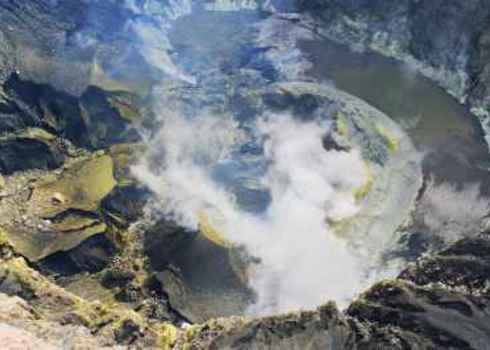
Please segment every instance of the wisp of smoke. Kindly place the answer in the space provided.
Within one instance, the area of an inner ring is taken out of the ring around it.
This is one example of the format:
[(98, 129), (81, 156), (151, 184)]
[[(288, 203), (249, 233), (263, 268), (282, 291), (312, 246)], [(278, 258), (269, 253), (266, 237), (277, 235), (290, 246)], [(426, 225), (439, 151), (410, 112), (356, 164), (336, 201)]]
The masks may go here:
[(211, 174), (217, 166), (233, 157), (234, 151), (246, 138), (231, 118), (219, 117), (204, 113), (198, 117), (190, 118), (167, 111), (162, 117), (164, 126), (150, 142), (150, 155), (133, 168), (135, 175), (159, 196), (162, 211), (187, 228), (197, 229), (201, 215), (206, 215), (213, 226), (233, 244), (245, 248), (248, 253), (261, 262), (249, 271), (249, 283), (257, 295), (256, 303), (250, 307), (249, 313), (263, 315), (295, 309), (310, 308), (332, 299), (342, 304), (352, 298), (363, 282), (362, 262), (347, 246), (346, 242), (332, 233), (327, 222), (348, 219), (358, 211), (353, 192), (366, 181), (365, 166), (358, 152), (325, 151), (321, 140), (329, 126), (319, 121), (301, 122), (288, 115), (270, 115), (258, 120), (255, 130), (264, 147), (263, 162), (267, 165), (265, 173), (261, 178), (251, 180), (268, 189), (272, 201), (264, 213), (254, 214), (243, 210), (237, 205), (233, 194)]
[(484, 217), (490, 213), (490, 204), (487, 199), (481, 196), (479, 184), (467, 184), (459, 189), (449, 183), (436, 184), (434, 179), (429, 179), (424, 194), (419, 203), (417, 210), (418, 215), (422, 217), (423, 222), (428, 229), (429, 234), (436, 236), (446, 242), (453, 242), (459, 239), (473, 235), (478, 234), (480, 230), (480, 224)]
[(128, 22), (128, 26), (140, 43), (139, 48), (140, 52), (146, 60), (149, 65), (158, 68), (163, 73), (171, 77), (172, 78), (184, 81), (190, 84), (196, 84), (195, 79), (191, 76), (188, 75), (176, 65), (174, 63), (168, 53), (171, 46), (166, 37), (165, 32), (162, 32), (165, 28), (150, 25), (141, 20), (133, 20)]

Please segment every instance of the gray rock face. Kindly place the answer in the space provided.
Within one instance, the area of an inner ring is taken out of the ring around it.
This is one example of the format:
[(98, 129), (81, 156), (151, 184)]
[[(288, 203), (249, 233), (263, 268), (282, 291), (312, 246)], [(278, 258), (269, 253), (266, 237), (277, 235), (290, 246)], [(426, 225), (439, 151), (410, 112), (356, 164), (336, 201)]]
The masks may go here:
[(486, 349), (490, 332), (488, 328), (488, 311), (489, 295), (488, 291), (489, 275), (488, 251), (490, 239), (486, 234), (477, 238), (461, 240), (449, 248), (429, 258), (421, 260), (401, 273), (398, 280), (378, 284), (365, 293), (360, 299), (353, 303), (347, 312), (349, 316), (376, 326), (377, 330), (397, 328), (401, 343), (411, 349), (427, 348), (446, 349)]
[[(0, 35), (3, 39), (0, 48), (0, 78), (5, 81), (11, 73), (17, 70), (28, 76), (48, 77), (55, 73), (56, 62), (46, 63), (46, 58), (51, 58), (57, 54), (58, 50), (66, 44), (69, 33), (81, 25), (86, 17), (87, 13), (87, 7), (84, 2), (74, 1), (60, 1), (37, 0), (19, 2), (7, 0), (0, 5), (0, 20), (2, 24)], [(58, 78), (69, 73), (69, 69), (58, 72)], [(43, 68), (33, 70), (32, 67)]]
[(0, 133), (6, 133), (19, 132), (28, 128), (38, 128), (42, 127), (68, 140), (77, 146), (89, 149), (96, 149), (105, 148), (115, 143), (138, 140), (136, 133), (129, 125), (140, 118), (140, 112), (138, 108), (138, 100), (135, 95), (122, 92), (111, 92), (92, 86), (88, 87), (79, 98), (58, 90), (47, 84), (38, 84), (27, 80), (23, 80), (16, 74), (12, 74), (3, 85), (3, 99), (0, 99)]
[[(33, 169), (47, 169), (51, 170), (59, 167), (63, 161), (63, 156), (50, 148), (49, 146), (41, 141), (29, 139), (17, 139), (13, 140), (0, 141), (0, 172), (4, 174), (11, 174), (18, 171)], [(23, 160), (23, 162), (19, 162), (19, 158)]]
[[(475, 238), (461, 240), (449, 248), (432, 257), (421, 260), (400, 274), (400, 278), (379, 283), (371, 288), (354, 301), (345, 313), (339, 312), (334, 304), (329, 303), (313, 311), (257, 319), (231, 318), (214, 320), (186, 329), (175, 329), (172, 334), (166, 332), (160, 343), (172, 349), (385, 349), (487, 349), (490, 335), (488, 309), (489, 305), (490, 265), (488, 258), (490, 239), (486, 234)], [(1, 332), (17, 335), (10, 345), (21, 340), (29, 343), (56, 346), (62, 341), (76, 349), (85, 349), (80, 344), (103, 347), (104, 342), (101, 334), (95, 337), (87, 333), (86, 329), (80, 326), (67, 325), (60, 325), (57, 321), (36, 317), (36, 308), (44, 304), (42, 314), (49, 315), (49, 308), (56, 309), (46, 300), (33, 297), (49, 287), (53, 294), (56, 289), (43, 282), (37, 288), (36, 283), (25, 284), (21, 278), (17, 282), (8, 278), (1, 283), (1, 292), (16, 294), (13, 288), (16, 282), (20, 289), (30, 288), (31, 292), (23, 295), (29, 303), (17, 297), (10, 297), (0, 294)], [(20, 266), (9, 264), (12, 274), (21, 273)], [(39, 281), (41, 277), (33, 273), (33, 277), (27, 277), (28, 270), (22, 270), (23, 278), (34, 278)], [(156, 345), (149, 345), (152, 350)]]
[(188, 343), (177, 342), (173, 349), (179, 349), (186, 345), (193, 349), (251, 349), (255, 350), (264, 349), (276, 350), (285, 349), (352, 349), (356, 346), (354, 334), (348, 320), (340, 313), (333, 304), (328, 304), (313, 312), (303, 312), (287, 315), (247, 321), (235, 321), (231, 318), (227, 323), (218, 321), (204, 326), (195, 338)]
[[(436, 69), (448, 70), (452, 74), (459, 75), (461, 71), (470, 75), (473, 61), (477, 58), (478, 48), (475, 44), (483, 33), (485, 29), (485, 22), (490, 12), (490, 2), (483, 0), (467, 1), (463, 3), (459, 1), (412, 1), (408, 0), (395, 2), (377, 1), (299, 1), (300, 10), (318, 16), (324, 20), (320, 27), (330, 28), (334, 25), (338, 25), (347, 30), (343, 33), (344, 39), (360, 39), (359, 43), (378, 48), (387, 52), (394, 49), (393, 55), (410, 55), (417, 60)], [(337, 34), (340, 39), (342, 32), (338, 30)], [(446, 86), (450, 89), (458, 87)], [(444, 85), (444, 80), (439, 82)]]
[(331, 38), (357, 47), (373, 49), (386, 55), (405, 61), (439, 84), (458, 99), (468, 102), (474, 114), (480, 117), (484, 129), (488, 133), (490, 126), (488, 119), (490, 103), (488, 45), (488, 27), (487, 22), (490, 15), (490, 2), (486, 0), (472, 0), (463, 2), (455, 0), (445, 1), (440, 0), (427, 1), (407, 0), (394, 2), (353, 0), (353, 1), (320, 0), (308, 1), (298, 0), (299, 11), (315, 17), (314, 25), (318, 30)]
[(487, 349), (490, 335), (488, 310), (489, 304), (488, 284), (490, 280), (488, 254), (490, 240), (487, 235), (463, 240), (435, 256), (419, 262), (402, 273), (398, 279), (382, 282), (372, 287), (351, 304), (345, 314), (338, 311), (334, 305), (328, 304), (314, 311), (247, 321), (213, 321), (201, 326), (188, 343), (179, 338), (173, 349), (180, 349), (186, 344), (192, 349), (400, 349)]

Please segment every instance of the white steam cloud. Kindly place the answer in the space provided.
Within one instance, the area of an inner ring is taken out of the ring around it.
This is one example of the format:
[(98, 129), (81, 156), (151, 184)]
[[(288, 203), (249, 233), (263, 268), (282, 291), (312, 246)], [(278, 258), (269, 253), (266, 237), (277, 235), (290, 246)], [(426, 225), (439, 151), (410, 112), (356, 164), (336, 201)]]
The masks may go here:
[[(359, 210), (354, 193), (368, 181), (364, 161), (356, 149), (347, 152), (323, 149), (322, 137), (330, 130), (326, 120), (299, 121), (288, 115), (269, 115), (261, 117), (252, 128), (255, 134), (251, 135), (240, 129), (232, 117), (201, 111), (191, 116), (179, 111), (189, 110), (188, 106), (176, 106), (163, 93), (160, 99), (161, 105), (155, 107), (156, 114), (160, 116), (163, 126), (149, 141), (149, 153), (133, 170), (136, 177), (150, 188), (158, 197), (159, 210), (187, 228), (198, 229), (204, 217), (213, 228), (221, 233), (228, 242), (241, 247), (258, 260), (248, 271), (248, 282), (257, 294), (256, 303), (249, 308), (248, 313), (259, 315), (269, 314), (304, 308), (313, 308), (333, 298), (343, 307), (366, 284), (365, 257), (350, 248), (346, 239), (339, 237), (329, 225), (353, 217)], [(233, 162), (259, 163), (265, 166), (262, 175), (238, 174), (244, 181), (238, 185), (252, 189), (264, 189), (270, 193), (270, 203), (264, 212), (254, 213), (243, 209), (239, 204), (232, 187), (215, 176), (217, 169)], [(161, 69), (171, 78), (193, 83), (193, 79), (172, 62), (172, 56), (166, 53), (170, 45), (164, 37), (165, 25), (156, 30), (143, 21), (130, 23), (142, 47), (142, 53), (150, 64)], [(299, 78), (307, 65), (301, 65), (298, 72), (292, 63), (297, 62), (301, 53), (294, 51), (293, 55), (280, 60), (281, 73), (290, 78)], [(237, 150), (252, 138), (259, 141), (265, 152), (259, 156), (246, 156)], [(275, 40), (266, 31), (261, 31), (260, 40), (262, 45)], [(287, 50), (277, 49), (269, 59), (276, 60)], [(222, 1), (215, 4), (221, 5), (235, 2)], [(284, 37), (284, 41), (290, 43), (293, 39)], [(253, 2), (243, 1), (241, 7)], [(275, 27), (271, 21), (269, 29)]]
[(446, 242), (453, 242), (463, 237), (474, 236), (480, 232), (480, 224), (484, 217), (488, 216), (490, 212), (490, 204), (486, 198), (482, 197), (479, 184), (467, 184), (459, 189), (455, 186), (449, 183), (436, 184), (432, 177), (428, 182), (424, 194), (419, 203), (416, 214), (421, 217), (430, 234), (437, 236)]
[[(264, 214), (254, 214), (241, 210), (231, 192), (213, 178), (212, 171), (218, 165), (230, 159), (232, 152), (246, 136), (239, 131), (232, 119), (203, 114), (195, 119), (165, 112), (163, 128), (151, 142), (151, 155), (133, 169), (136, 176), (153, 190), (161, 200), (162, 210), (186, 227), (196, 229), (203, 214), (207, 216), (214, 227), (234, 244), (245, 247), (249, 254), (259, 259), (260, 263), (249, 272), (249, 283), (257, 295), (257, 302), (248, 310), (253, 314), (268, 314), (302, 308), (311, 308), (332, 299), (344, 305), (363, 285), (363, 271), (360, 260), (347, 246), (345, 241), (334, 235), (326, 222), (351, 218), (358, 210), (353, 193), (366, 181), (365, 166), (358, 152), (324, 151), (322, 139), (329, 125), (319, 122), (300, 122), (287, 115), (271, 115), (258, 121), (256, 129), (264, 144), (264, 160), (268, 165), (264, 176), (256, 180), (257, 185), (269, 189), (272, 201)], [(160, 166), (155, 166), (155, 159), (161, 159)]]

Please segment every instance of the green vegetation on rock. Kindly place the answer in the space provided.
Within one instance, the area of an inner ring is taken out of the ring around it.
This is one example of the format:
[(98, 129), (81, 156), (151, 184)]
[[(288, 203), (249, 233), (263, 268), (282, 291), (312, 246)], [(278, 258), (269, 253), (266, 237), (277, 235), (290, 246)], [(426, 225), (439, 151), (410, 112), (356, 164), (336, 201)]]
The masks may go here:
[(366, 178), (364, 184), (358, 188), (354, 190), (354, 197), (356, 201), (360, 201), (366, 197), (368, 195), (372, 188), (374, 184), (374, 177), (372, 173), (372, 171), (367, 163), (365, 163), (365, 176)]
[(117, 185), (113, 175), (114, 166), (111, 157), (104, 155), (100, 156), (94, 156), (76, 161), (64, 170), (59, 178), (48, 181), (35, 188), (33, 195), (33, 200), (42, 208), (43, 216), (47, 217), (55, 215), (69, 208), (89, 211), (93, 211), (97, 209), (101, 200)]
[(6, 188), (13, 193), (0, 202), (0, 210), (5, 216), (0, 222), (8, 233), (9, 238), (17, 251), (25, 256), (31, 261), (37, 261), (57, 252), (70, 250), (76, 247), (85, 240), (97, 234), (104, 233), (108, 228), (100, 212), (101, 202), (116, 186), (116, 182), (113, 176), (113, 163), (111, 157), (103, 154), (97, 154), (69, 161), (61, 171), (36, 174), (25, 176), (21, 175), (12, 178), (12, 188)]
[(0, 246), (10, 245), (10, 241), (8, 236), (4, 230), (0, 227)]
[(199, 230), (207, 239), (216, 244), (223, 247), (228, 248), (232, 248), (232, 243), (226, 239), (224, 235), (215, 228), (206, 213), (202, 212), (198, 214), (199, 222)]
[(114, 163), (114, 173), (115, 177), (120, 185), (133, 184), (134, 180), (130, 172), (130, 166), (134, 165), (140, 158), (144, 153), (146, 148), (144, 144), (140, 143), (119, 143), (112, 146), (108, 149), (108, 152), (112, 158)]
[(382, 126), (378, 125), (376, 127), (376, 131), (385, 139), (388, 149), (392, 152), (398, 151), (397, 150), (400, 142), (396, 136), (391, 133), (388, 129)]
[(114, 93), (110, 96), (108, 98), (109, 105), (113, 108), (118, 111), (119, 115), (124, 119), (129, 122), (134, 122), (141, 118), (141, 114), (140, 110), (136, 107), (137, 103), (132, 95), (121, 92), (117, 92), (119, 93)]
[(87, 327), (90, 332), (101, 336), (109, 343), (126, 344), (145, 337), (145, 344), (151, 348), (155, 348), (158, 341), (163, 342), (164, 340), (160, 334), (160, 330), (164, 324), (157, 322), (149, 323), (140, 315), (123, 304), (114, 302), (102, 303), (97, 301), (89, 302), (59, 287), (30, 267), (23, 258), (12, 258), (0, 262), (0, 292), (10, 295), (19, 295), (29, 303), (38, 318), (60, 323)]
[(348, 122), (346, 118), (341, 112), (337, 112), (335, 115), (336, 127), (337, 132), (341, 135), (346, 137), (349, 136), (349, 126)]

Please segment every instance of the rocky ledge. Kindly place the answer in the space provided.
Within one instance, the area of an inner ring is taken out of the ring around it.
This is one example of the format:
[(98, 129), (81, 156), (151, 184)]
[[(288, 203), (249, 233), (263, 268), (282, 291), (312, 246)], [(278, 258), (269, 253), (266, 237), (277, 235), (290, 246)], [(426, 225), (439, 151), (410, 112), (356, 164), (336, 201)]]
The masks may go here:
[(38, 347), (49, 349), (64, 346), (73, 349), (111, 348), (124, 349), (385, 349), (486, 349), (490, 338), (488, 309), (490, 305), (490, 238), (486, 232), (475, 238), (460, 240), (450, 247), (430, 257), (421, 259), (401, 273), (397, 279), (383, 281), (373, 286), (356, 299), (345, 312), (340, 312), (334, 303), (328, 303), (313, 311), (301, 311), (285, 315), (255, 319), (240, 317), (214, 319), (202, 324), (177, 326), (167, 322), (151, 320), (119, 303), (88, 302), (59, 287), (30, 267), (23, 258), (15, 256), (6, 242), (2, 243), (2, 262), (0, 272), (0, 332), (2, 349), (23, 345), (27, 349)]

